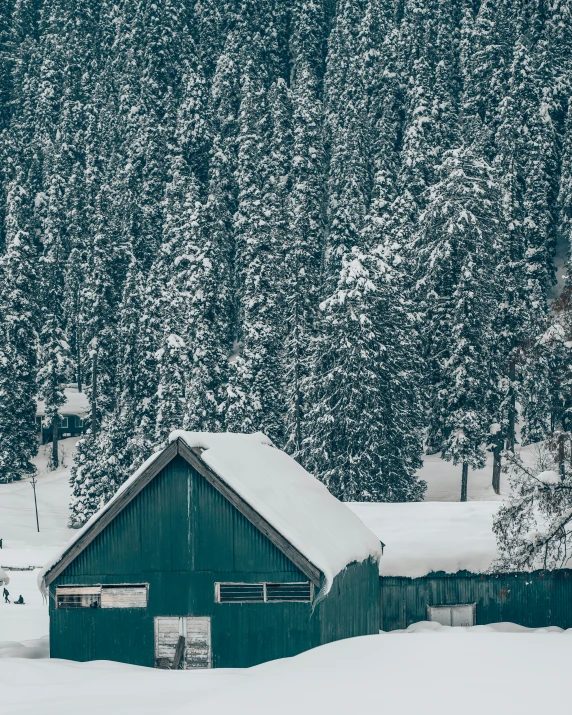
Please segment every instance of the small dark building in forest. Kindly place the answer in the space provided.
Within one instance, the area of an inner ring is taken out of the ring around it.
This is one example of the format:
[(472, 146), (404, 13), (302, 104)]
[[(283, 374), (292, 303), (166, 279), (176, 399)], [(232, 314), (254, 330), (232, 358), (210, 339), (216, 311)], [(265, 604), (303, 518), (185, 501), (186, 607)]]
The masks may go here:
[[(78, 391), (77, 386), (73, 385), (68, 385), (64, 390), (66, 401), (59, 410), (60, 418), (58, 429), (60, 439), (79, 436), (85, 432), (89, 423), (90, 407), (86, 394)], [(36, 424), (42, 446), (52, 439), (53, 429), (52, 425), (46, 425), (45, 418), (45, 403), (41, 400), (37, 400), (36, 415)]]
[(59, 556), (41, 572), (40, 585), (49, 595), (51, 657), (79, 660), (106, 659), (141, 665), (169, 668), (243, 667), (295, 654), (330, 641), (379, 632), (379, 573), (380, 543), (358, 518), (290, 457), (276, 448), (264, 435), (217, 434), (173, 432), (168, 447), (151, 457), (121, 488), (113, 499), (88, 522)]
[(428, 620), (451, 626), (485, 625), (490, 623), (509, 622), (528, 627), (558, 626), (565, 629), (572, 627), (572, 569), (543, 570), (526, 573), (497, 572), (493, 566), (497, 557), (496, 541), (492, 530), (494, 513), (499, 506), (498, 502), (422, 502), (403, 504), (352, 504), (351, 509), (385, 542), (384, 557), (380, 562), (380, 589), (381, 629), (385, 631), (404, 629), (417, 622)]

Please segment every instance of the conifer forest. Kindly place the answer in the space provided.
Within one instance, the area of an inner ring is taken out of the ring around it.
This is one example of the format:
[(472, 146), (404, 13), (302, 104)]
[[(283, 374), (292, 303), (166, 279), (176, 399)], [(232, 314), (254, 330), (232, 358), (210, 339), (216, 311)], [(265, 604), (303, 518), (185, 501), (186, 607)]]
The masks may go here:
[(567, 274), (572, 226), (572, 3), (568, 0), (62, 0), (0, 0), (0, 483), (28, 477), (37, 449), (36, 398), (44, 399), (47, 424), (57, 424), (67, 383), (86, 393), (91, 406), (90, 427), (79, 442), (73, 469), (72, 522), (81, 524), (115, 493), (120, 484), (177, 429), (244, 432), (263, 431), (346, 501), (412, 501), (423, 499), (425, 484), (416, 474), (427, 452), (459, 465), (459, 491), (492, 450), (498, 477), (504, 449), (561, 435), (572, 429), (572, 281)]

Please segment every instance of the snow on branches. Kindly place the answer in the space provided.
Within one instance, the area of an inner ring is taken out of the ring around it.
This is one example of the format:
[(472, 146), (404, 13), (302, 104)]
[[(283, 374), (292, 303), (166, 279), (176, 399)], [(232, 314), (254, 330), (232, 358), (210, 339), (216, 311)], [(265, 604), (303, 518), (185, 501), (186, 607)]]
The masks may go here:
[(502, 506), (495, 517), (493, 529), (497, 539), (500, 557), (495, 565), (495, 570), (528, 571), (539, 569), (561, 568), (567, 565), (572, 554), (572, 466), (564, 461), (566, 443), (570, 444), (570, 433), (558, 433), (552, 441), (541, 443), (536, 449), (536, 465), (528, 465), (520, 454), (506, 453), (507, 467), (513, 495)]

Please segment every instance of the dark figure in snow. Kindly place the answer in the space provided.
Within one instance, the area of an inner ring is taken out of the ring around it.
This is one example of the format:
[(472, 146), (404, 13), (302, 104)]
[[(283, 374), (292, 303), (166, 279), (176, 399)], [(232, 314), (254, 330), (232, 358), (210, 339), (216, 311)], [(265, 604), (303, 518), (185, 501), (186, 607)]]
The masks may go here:
[(4, 539), (0, 538), (0, 549), (2, 549), (2, 544), (3, 540)]
[(9, 596), (9, 591), (5, 587), (3, 590), (3, 595), (5, 602), (6, 603), (10, 603)]
[(20, 595), (17, 601), (14, 602), (16, 606), (17, 605), (22, 605), (25, 603), (22, 595)]

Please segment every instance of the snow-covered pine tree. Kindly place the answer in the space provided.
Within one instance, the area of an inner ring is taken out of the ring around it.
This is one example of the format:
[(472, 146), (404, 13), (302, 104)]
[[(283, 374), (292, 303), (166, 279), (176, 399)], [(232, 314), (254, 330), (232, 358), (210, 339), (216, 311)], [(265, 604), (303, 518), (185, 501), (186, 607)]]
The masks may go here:
[(359, 30), (364, 10), (363, 3), (349, 0), (342, 5), (328, 43), (328, 69), (324, 82), (324, 109), (330, 159), (328, 181), (328, 227), (324, 266), (324, 281), (328, 294), (332, 293), (339, 279), (340, 260), (354, 247), (360, 245), (359, 238), (369, 199), (367, 148), (366, 95), (363, 68), (359, 51)]
[(192, 250), (187, 237), (196, 230), (197, 219), (195, 215), (190, 215), (188, 209), (195, 210), (199, 200), (198, 184), (194, 176), (188, 176), (182, 156), (173, 158), (172, 177), (166, 188), (161, 253), (162, 270), (155, 272), (162, 284), (159, 290), (159, 304), (154, 308), (160, 317), (156, 357), (158, 375), (155, 438), (159, 443), (163, 442), (172, 430), (182, 428), (185, 414), (185, 396), (189, 379), (189, 363), (193, 326), (189, 318), (188, 311), (191, 295), (187, 292), (185, 283), (177, 280), (177, 274), (185, 269), (184, 262), (190, 259), (188, 253)]
[(42, 236), (43, 252), (40, 258), (40, 276), (39, 287), (43, 311), (41, 315), (41, 328), (39, 332), (39, 348), (38, 395), (45, 403), (43, 423), (52, 430), (52, 450), (48, 464), (51, 469), (56, 469), (59, 465), (59, 427), (61, 419), (59, 409), (66, 402), (63, 388), (70, 366), (69, 346), (62, 327), (61, 311), (65, 258), (65, 240), (63, 195), (64, 178), (60, 175), (64, 164), (56, 158), (50, 164), (51, 179), (42, 226)]
[(39, 319), (36, 297), (38, 288), (37, 269), (37, 250), (31, 228), (32, 200), (21, 169), (9, 186), (7, 198), (6, 234), (7, 244), (5, 253), (0, 257), (0, 433), (2, 437), (0, 445), (0, 482), (10, 482), (33, 474), (35, 469), (30, 459), (37, 453), (38, 444), (35, 421), (35, 413), (37, 328)]
[(319, 341), (324, 349), (316, 351), (308, 420), (312, 425), (305, 443), (305, 463), (336, 497), (346, 501), (413, 501), (422, 499), (425, 485), (414, 473), (421, 464), (422, 433), (420, 427), (422, 412), (418, 392), (409, 388), (418, 384), (415, 337), (402, 302), (398, 277), (376, 250), (365, 254), (355, 246), (342, 260), (338, 289), (321, 305), (323, 331)]
[(545, 436), (549, 410), (548, 397), (550, 390), (547, 380), (548, 370), (540, 369), (541, 355), (535, 346), (547, 327), (547, 292), (553, 282), (554, 222), (547, 207), (555, 202), (553, 129), (549, 105), (543, 95), (541, 74), (535, 66), (535, 57), (522, 37), (516, 43), (506, 93), (497, 109), (495, 141), (497, 152), (494, 162), (503, 187), (503, 207), (508, 229), (508, 263), (504, 270), (508, 302), (508, 311), (505, 328), (510, 334), (510, 352), (508, 374), (510, 398), (506, 439), (510, 449), (515, 445), (516, 401), (522, 402), (524, 421), (522, 433), (524, 441), (535, 441)]
[(493, 323), (499, 292), (496, 270), (500, 246), (498, 231), (502, 226), (500, 192), (491, 169), (468, 145), (446, 152), (443, 163), (438, 171), (439, 181), (430, 189), (427, 207), (421, 217), (416, 241), (418, 286), (420, 305), (423, 315), (423, 335), (428, 364), (433, 373), (431, 400), (431, 428), (444, 458), (462, 466), (461, 501), (467, 500), (468, 468), (481, 468), (484, 463), (484, 448), (492, 419), (488, 409), (491, 386), (490, 361), (496, 337), (493, 331)]
[(288, 217), (289, 237), (282, 247), (283, 261), (284, 320), (285, 330), (283, 353), (283, 390), (285, 402), (284, 429), (284, 447), (297, 458), (302, 454), (303, 432), (305, 421), (307, 381), (310, 368), (310, 347), (315, 328), (315, 318), (320, 298), (321, 273), (325, 223), (324, 209), (325, 199), (325, 156), (322, 123), (321, 85), (323, 61), (322, 55), (324, 12), (321, 2), (300, 0), (296, 4), (292, 39), (293, 65), (291, 93), (292, 103), (292, 159), (290, 177), (291, 187), (288, 198)]
[(240, 351), (231, 364), (229, 375), (229, 399), (226, 414), (227, 427), (232, 431), (242, 432), (263, 431), (280, 444), (282, 440), (282, 417), (284, 410), (281, 395), (280, 352), (282, 344), (282, 317), (279, 310), (281, 260), (270, 220), (271, 206), (267, 205), (268, 170), (263, 159), (266, 155), (271, 127), (265, 76), (260, 67), (260, 55), (255, 51), (260, 45), (260, 38), (253, 38), (253, 56), (244, 69), (239, 121), (237, 169), (238, 205), (235, 217), (236, 255), (235, 263), (238, 304), (238, 336)]

